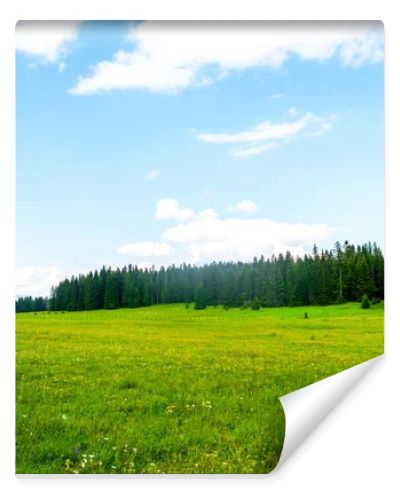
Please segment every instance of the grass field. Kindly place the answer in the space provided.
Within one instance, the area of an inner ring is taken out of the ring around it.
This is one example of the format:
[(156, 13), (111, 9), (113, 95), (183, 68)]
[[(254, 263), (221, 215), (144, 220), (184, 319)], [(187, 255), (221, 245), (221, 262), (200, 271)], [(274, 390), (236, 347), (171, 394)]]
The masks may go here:
[[(210, 307), (203, 311), (186, 310), (184, 305), (170, 305), (128, 310), (54, 313), (17, 313), (17, 473), (264, 473), (270, 471), (278, 461), (284, 438), (284, 415), (278, 397), (383, 353), (383, 303), (363, 311), (357, 303), (336, 306), (265, 309), (258, 311), (216, 308)], [(310, 319), (303, 319), (306, 310)]]

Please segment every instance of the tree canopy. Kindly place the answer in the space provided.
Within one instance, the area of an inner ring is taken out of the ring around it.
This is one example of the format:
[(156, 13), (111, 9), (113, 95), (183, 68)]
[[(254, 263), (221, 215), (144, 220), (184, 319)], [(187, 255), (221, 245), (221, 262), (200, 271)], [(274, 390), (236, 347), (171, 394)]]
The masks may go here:
[(199, 266), (184, 264), (178, 266), (144, 269), (131, 265), (115, 270), (107, 268), (63, 280), (53, 288), (49, 299), (27, 297), (16, 300), (16, 310), (20, 312), (42, 310), (79, 310), (130, 308), (147, 306), (155, 304), (196, 302), (198, 308), (214, 305), (237, 307), (252, 303), (255, 299), (261, 307), (334, 304), (349, 301), (360, 301), (364, 295), (378, 299), (384, 299), (384, 255), (377, 245), (369, 243), (357, 247), (346, 242), (342, 245), (337, 243), (334, 249), (329, 251), (314, 248), (313, 253), (294, 258), (289, 252), (266, 259), (262, 256), (250, 262), (215, 262)]

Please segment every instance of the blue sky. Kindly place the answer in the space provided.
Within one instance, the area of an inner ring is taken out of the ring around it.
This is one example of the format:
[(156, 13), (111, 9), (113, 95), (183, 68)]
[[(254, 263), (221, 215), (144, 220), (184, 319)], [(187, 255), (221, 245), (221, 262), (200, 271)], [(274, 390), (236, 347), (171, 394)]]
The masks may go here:
[(141, 265), (247, 259), (255, 255), (267, 255), (288, 249), (299, 254), (310, 250), (313, 244), (330, 249), (336, 240), (360, 243), (373, 240), (383, 247), (384, 195), (383, 28), (380, 23), (253, 25), (195, 25), (115, 22), (111, 23), (22, 23), (17, 26), (16, 78), (17, 104), (17, 294), (44, 294), (62, 277), (107, 265), (121, 266), (130, 262)]

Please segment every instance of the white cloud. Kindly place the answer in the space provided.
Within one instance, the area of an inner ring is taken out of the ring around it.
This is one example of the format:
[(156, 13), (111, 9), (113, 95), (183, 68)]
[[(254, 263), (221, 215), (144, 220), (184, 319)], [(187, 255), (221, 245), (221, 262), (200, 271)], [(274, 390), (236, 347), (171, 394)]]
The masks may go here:
[(288, 138), (294, 135), (296, 135), (305, 128), (312, 116), (312, 113), (308, 113), (301, 119), (296, 121), (290, 122), (273, 123), (269, 121), (265, 121), (250, 129), (236, 133), (216, 133), (212, 134), (208, 133), (201, 133), (197, 136), (200, 140), (217, 144), (237, 143), (248, 142), (255, 142), (265, 140), (278, 140)]
[[(241, 218), (235, 217), (221, 218), (215, 215), (210, 218), (187, 219), (166, 229), (160, 234), (158, 241), (131, 243), (119, 248), (118, 251), (136, 257), (154, 257), (153, 261), (141, 264), (149, 267), (153, 264), (157, 266), (185, 262), (195, 264), (200, 264), (214, 261), (250, 261), (256, 256), (264, 255), (268, 257), (289, 251), (294, 255), (302, 255), (306, 252), (310, 252), (314, 244), (321, 246), (336, 229), (324, 224), (286, 223), (274, 221), (266, 218)], [(249, 213), (258, 208), (251, 200), (243, 200), (235, 206)], [(168, 218), (177, 221), (176, 214), (171, 209)], [(191, 213), (196, 214), (192, 209), (187, 208)], [(177, 205), (181, 210), (180, 204), (174, 199)]]
[(336, 56), (343, 65), (356, 67), (368, 63), (375, 63), (383, 60), (383, 28), (380, 22), (327, 22), (309, 23), (305, 22), (287, 23), (272, 22), (232, 23), (222, 22), (205, 23), (199, 22), (157, 22), (151, 21), (132, 26), (127, 38), (135, 45), (131, 51), (119, 50), (111, 60), (104, 60), (97, 63), (89, 76), (79, 78), (72, 92), (81, 95), (118, 89), (145, 89), (150, 91), (174, 94), (193, 86), (209, 85), (233, 71), (242, 71), (252, 67), (280, 68), (290, 56), (296, 56), (301, 59), (324, 61)]
[(48, 296), (50, 292), (51, 287), (56, 285), (63, 279), (67, 277), (66, 273), (62, 271), (58, 265), (54, 265), (50, 266), (41, 266), (43, 267), (27, 266), (16, 270), (16, 296)]
[(192, 209), (183, 207), (181, 205), (177, 200), (173, 199), (162, 199), (157, 202), (156, 211), (156, 218), (164, 220), (172, 219), (181, 222), (192, 220), (208, 220), (218, 217), (213, 209), (206, 209), (200, 212), (196, 212)]
[(255, 146), (247, 148), (236, 150), (230, 152), (231, 156), (233, 156), (239, 158), (245, 158), (251, 156), (255, 156), (267, 151), (278, 149), (282, 146), (281, 145), (277, 143), (269, 143), (258, 146)]
[[(77, 35), (77, 29), (79, 22), (71, 21), (19, 21), (16, 26), (16, 50), (35, 58), (42, 63), (58, 63), (66, 54), (72, 42), (76, 41)], [(61, 73), (65, 68), (65, 65), (61, 62), (58, 66)]]
[[(261, 153), (272, 149), (276, 149), (300, 136), (316, 136), (321, 135), (329, 131), (334, 122), (335, 116), (324, 117), (320, 117), (310, 112), (307, 112), (297, 118), (290, 121), (273, 122), (269, 121), (264, 121), (252, 128), (242, 131), (234, 133), (228, 133), (224, 132), (216, 133), (199, 133), (198, 138), (203, 141), (218, 144), (237, 144), (241, 145), (239, 149), (233, 150), (229, 154), (238, 157), (244, 157), (261, 154)], [(288, 112), (289, 116), (299, 115), (298, 111), (294, 108), (290, 108)]]
[(153, 262), (149, 262), (145, 261), (147, 262), (143, 262), (135, 263), (135, 264), (138, 268), (144, 270), (144, 269), (148, 269), (148, 270), (153, 268), (157, 270), (160, 270), (158, 269), (162, 266), (152, 263)]
[(277, 94), (273, 94), (269, 97), (272, 99), (280, 99), (286, 96), (284, 95), (286, 94), (280, 93), (275, 93)]
[(284, 253), (288, 250), (294, 255), (301, 255), (310, 250), (314, 243), (319, 244), (323, 241), (332, 233), (333, 229), (324, 224), (292, 224), (282, 223), (263, 218), (257, 219), (246, 219), (231, 218), (227, 219), (216, 219), (208, 221), (193, 221), (172, 227), (162, 233), (161, 240), (178, 246), (184, 261), (198, 263), (221, 260), (225, 261), (234, 260), (251, 260), (255, 256), (263, 255), (267, 257), (273, 254)]
[(164, 220), (173, 219), (180, 221), (191, 220), (194, 216), (194, 211), (190, 208), (183, 208), (177, 200), (173, 199), (162, 199), (157, 202), (156, 211), (156, 218)]
[(132, 243), (123, 245), (117, 248), (117, 253), (137, 257), (162, 257), (170, 255), (173, 253), (172, 249), (169, 244), (165, 243), (156, 242), (150, 241), (142, 241), (144, 242)]
[(249, 200), (240, 200), (242, 201), (236, 203), (235, 208), (237, 212), (249, 213), (253, 213), (259, 210), (257, 206), (253, 201)]
[(159, 177), (160, 171), (159, 169), (150, 169), (148, 173), (146, 175), (146, 179), (149, 180), (153, 180)]

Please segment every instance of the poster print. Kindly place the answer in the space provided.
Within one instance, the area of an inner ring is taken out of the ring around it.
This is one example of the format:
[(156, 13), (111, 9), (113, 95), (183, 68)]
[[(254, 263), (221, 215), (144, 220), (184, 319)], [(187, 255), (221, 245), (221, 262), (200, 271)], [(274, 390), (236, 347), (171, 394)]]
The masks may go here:
[(24, 22), (16, 27), (17, 156), (17, 313), (16, 473), (127, 474), (158, 473), (269, 473), (279, 461), (285, 436), (285, 417), (279, 397), (378, 356), (383, 352), (384, 259), (383, 252), (383, 25), (378, 22), (232, 22)]

